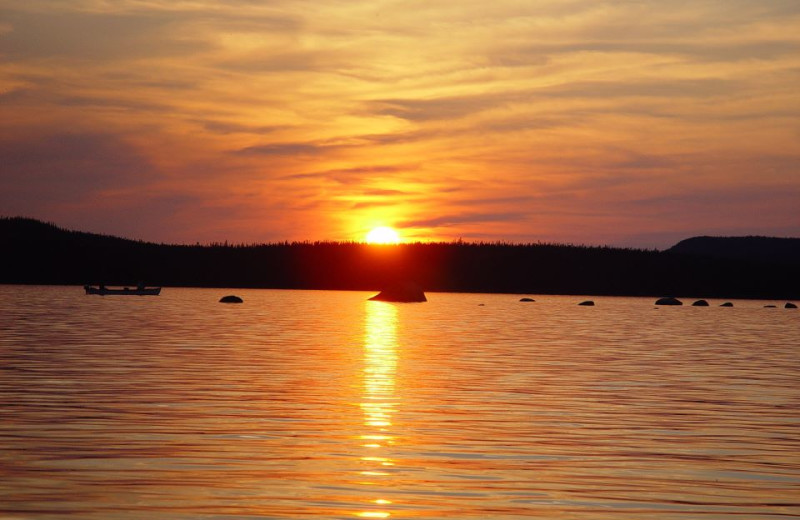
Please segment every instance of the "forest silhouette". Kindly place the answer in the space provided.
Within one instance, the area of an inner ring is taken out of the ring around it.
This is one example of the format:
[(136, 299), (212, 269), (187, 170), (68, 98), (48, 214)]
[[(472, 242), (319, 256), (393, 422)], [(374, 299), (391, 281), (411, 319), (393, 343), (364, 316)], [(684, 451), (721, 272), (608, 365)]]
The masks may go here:
[(478, 243), (465, 242), (376, 245), (352, 242), (288, 242), (250, 245), (166, 245), (62, 229), (52, 224), (24, 218), (0, 218), (0, 239), (4, 245), (0, 283), (27, 284), (133, 284), (143, 280), (149, 285), (200, 287), (361, 290), (378, 290), (400, 281), (412, 281), (427, 291), (648, 296), (669, 295), (692, 297), (794, 299), (800, 298), (800, 278), (796, 274), (800, 252), (800, 240), (759, 237), (714, 238), (702, 237), (687, 240), (666, 251), (550, 244)]

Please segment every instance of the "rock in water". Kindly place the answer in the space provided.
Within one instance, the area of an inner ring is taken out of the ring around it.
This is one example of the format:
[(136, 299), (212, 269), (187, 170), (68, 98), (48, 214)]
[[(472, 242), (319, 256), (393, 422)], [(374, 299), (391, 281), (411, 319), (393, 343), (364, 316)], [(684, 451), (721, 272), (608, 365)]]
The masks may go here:
[(664, 297), (666, 298), (661, 298), (656, 301), (654, 305), (666, 305), (679, 306), (684, 304), (679, 300), (675, 298), (671, 297)]
[(221, 303), (243, 303), (243, 299), (239, 297), (234, 295), (223, 296), (219, 301)]
[(764, 308), (776, 308), (776, 305), (765, 305)]
[(733, 303), (729, 302), (725, 302), (720, 305), (720, 307), (732, 307), (734, 306)]
[(784, 308), (789, 309), (796, 309), (798, 308), (796, 304), (789, 302), (787, 302), (784, 307)]
[(590, 301), (584, 301), (578, 304), (580, 306), (593, 306), (595, 305), (594, 301), (588, 300)]
[(535, 302), (535, 300), (531, 298), (525, 297), (518, 300), (521, 302)]
[(369, 300), (406, 303), (407, 302), (426, 302), (427, 298), (421, 288), (417, 285), (413, 283), (401, 283), (381, 291), (380, 293), (368, 299)]
[(709, 303), (705, 300), (701, 299), (694, 302), (693, 302), (692, 306), (708, 307), (709, 305)]

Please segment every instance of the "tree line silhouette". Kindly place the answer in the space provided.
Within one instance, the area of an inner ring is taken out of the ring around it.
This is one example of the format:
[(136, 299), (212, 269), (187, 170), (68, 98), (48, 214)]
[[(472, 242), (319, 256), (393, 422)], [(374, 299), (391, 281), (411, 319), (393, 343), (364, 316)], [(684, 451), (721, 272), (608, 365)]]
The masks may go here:
[[(481, 243), (417, 243), (383, 246), (352, 242), (289, 242), (262, 244), (165, 245), (68, 230), (35, 220), (16, 217), (0, 219), (0, 239), (4, 245), (0, 283), (33, 284), (83, 284), (130, 285), (142, 280), (151, 285), (198, 287), (241, 287), (295, 289), (377, 290), (399, 281), (412, 281), (429, 291), (652, 296), (669, 295), (692, 297), (796, 299), (800, 296), (800, 279), (796, 274), (797, 262), (774, 256), (739, 257), (698, 252), (663, 251), (549, 244)], [(764, 239), (768, 240), (790, 240), (796, 252), (800, 239)]]

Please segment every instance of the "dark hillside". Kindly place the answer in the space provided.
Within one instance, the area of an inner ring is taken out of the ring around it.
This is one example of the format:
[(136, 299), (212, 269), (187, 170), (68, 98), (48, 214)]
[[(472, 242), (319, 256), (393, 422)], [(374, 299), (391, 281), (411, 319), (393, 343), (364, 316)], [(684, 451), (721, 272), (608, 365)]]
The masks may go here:
[(800, 299), (800, 279), (796, 274), (796, 265), (751, 259), (725, 259), (669, 252), (540, 244), (417, 243), (394, 246), (375, 246), (358, 243), (284, 243), (247, 246), (212, 245), (208, 246), (163, 245), (66, 230), (30, 219), (0, 218), (0, 243), (4, 244), (0, 258), (0, 283), (45, 284), (134, 284), (140, 280), (152, 285), (181, 286), (377, 290), (397, 280), (413, 280), (429, 291), (484, 292), (614, 295), (669, 295), (695, 297)]
[(781, 238), (757, 236), (735, 237), (713, 237), (703, 236), (686, 239), (667, 250), (671, 253), (710, 257), (711, 258), (741, 260), (779, 264), (791, 264), (800, 268), (800, 238)]

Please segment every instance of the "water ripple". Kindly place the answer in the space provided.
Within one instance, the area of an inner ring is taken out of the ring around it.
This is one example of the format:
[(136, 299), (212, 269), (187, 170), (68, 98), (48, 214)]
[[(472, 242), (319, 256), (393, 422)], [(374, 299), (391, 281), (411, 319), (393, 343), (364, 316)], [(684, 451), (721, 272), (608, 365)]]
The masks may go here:
[(650, 299), (596, 298), (597, 307), (577, 307), (581, 297), (543, 296), (524, 306), (514, 296), (431, 294), (427, 304), (399, 305), (365, 301), (365, 293), (239, 290), (246, 304), (231, 307), (216, 303), (225, 290), (167, 289), (157, 298), (86, 297), (78, 288), (0, 286), (0, 518), (164, 519), (327, 518), (711, 518), (800, 518), (800, 359), (797, 355), (798, 312), (763, 310), (763, 302), (737, 302), (736, 308), (654, 308)]

